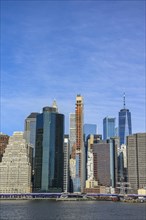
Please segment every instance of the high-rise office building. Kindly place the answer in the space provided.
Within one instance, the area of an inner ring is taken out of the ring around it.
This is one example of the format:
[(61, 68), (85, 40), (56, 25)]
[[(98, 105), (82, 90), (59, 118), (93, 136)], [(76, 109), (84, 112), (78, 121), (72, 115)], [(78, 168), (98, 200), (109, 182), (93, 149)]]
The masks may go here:
[(26, 143), (30, 143), (33, 149), (33, 158), (35, 155), (35, 146), (36, 130), (36, 118), (39, 113), (33, 112), (25, 119), (25, 124), (24, 129), (25, 133), (24, 133), (26, 141), (28, 142)]
[(136, 133), (138, 134), (134, 134), (127, 137), (127, 158), (128, 176), (128, 182), (129, 182), (132, 189), (132, 190), (137, 192), (137, 189), (146, 187), (146, 133)]
[(69, 193), (69, 160), (70, 152), (69, 154), (70, 150), (70, 145), (69, 138), (66, 134), (64, 137), (64, 170), (63, 175), (64, 173), (63, 182), (63, 191), (67, 193), (68, 191)]
[(5, 134), (1, 133), (0, 134), (0, 163), (2, 160), (2, 158), (5, 151), (5, 149), (7, 146), (9, 138), (9, 136)]
[(117, 173), (118, 175), (117, 166), (117, 149), (119, 145), (119, 143), (118, 138), (111, 138), (105, 142), (101, 140), (101, 135), (90, 135), (88, 138), (88, 147), (87, 168), (86, 187), (85, 191), (88, 192), (101, 192), (100, 186), (109, 187), (110, 187), (111, 192), (115, 192), (116, 185), (117, 181)]
[(127, 146), (125, 144), (121, 144), (123, 145), (119, 146), (118, 151), (118, 181), (122, 183), (123, 182), (127, 182)]
[(37, 115), (36, 126), (36, 142), (35, 163), (34, 186), (34, 191), (39, 192), (62, 192), (63, 190), (63, 186), (64, 156), (63, 152), (64, 148), (64, 115), (59, 113), (57, 108), (56, 106), (54, 107), (45, 107), (43, 108), (43, 112), (41, 114)]
[(102, 143), (93, 144), (94, 163), (94, 177), (96, 181), (98, 181), (99, 184), (105, 186), (110, 186), (110, 144), (108, 143), (104, 143), (100, 142)]
[(70, 146), (70, 154), (71, 154), (73, 146), (75, 145), (76, 141), (76, 117), (75, 113), (70, 113), (69, 118), (69, 132)]
[(86, 177), (85, 175), (86, 180), (92, 179), (91, 178), (90, 170), (92, 170), (93, 164), (93, 144), (98, 143), (102, 140), (102, 135), (98, 134), (91, 134), (87, 136), (85, 144), (85, 154), (86, 152), (85, 160), (86, 158), (85, 162), (86, 166), (85, 165), (86, 169)]
[(33, 151), (32, 166), (32, 170), (34, 174), (34, 165), (35, 151), (35, 147), (36, 131), (36, 118), (39, 113), (35, 112), (33, 112), (25, 119), (24, 132), (24, 137), (29, 145), (30, 143)]
[[(93, 134), (89, 135), (88, 135), (86, 143), (87, 147), (87, 151), (86, 168), (86, 186), (84, 190), (84, 192), (94, 192), (95, 188), (97, 188), (98, 184), (98, 182), (99, 181), (95, 180), (94, 175), (94, 160), (93, 147), (95, 135), (91, 135)], [(98, 192), (100, 192), (99, 190), (98, 188)]]
[(76, 176), (75, 183), (76, 189), (74, 191), (78, 192), (83, 191), (85, 184), (85, 152), (83, 132), (83, 123), (84, 125), (83, 118), (84, 118), (83, 115), (84, 108), (83, 103), (83, 97), (81, 95), (77, 95), (76, 98), (76, 107), (75, 111), (76, 117)]
[(118, 156), (119, 141), (119, 137), (113, 137), (115, 138), (111, 138), (108, 140), (107, 141), (110, 145), (110, 186), (115, 189), (117, 187), (118, 177), (118, 158), (117, 160)]
[(130, 135), (131, 134), (132, 134), (131, 116), (131, 114), (129, 110), (130, 109), (126, 109), (125, 104), (125, 93), (124, 96), (124, 105), (123, 109), (120, 110), (119, 115), (119, 133), (120, 141), (120, 145), (125, 144), (126, 144), (126, 136)]
[(94, 160), (93, 149), (94, 139), (94, 135), (89, 135), (87, 141), (87, 163), (86, 161), (87, 165), (87, 172), (86, 179), (89, 180), (93, 180), (94, 178), (94, 162), (93, 158)]
[(35, 152), (35, 147), (36, 131), (36, 118), (39, 113), (35, 112), (33, 112), (25, 119), (24, 130), (24, 138), (26, 139), (27, 143), (31, 145), (32, 149), (32, 153), (33, 155), (31, 163), (32, 169), (32, 188), (34, 188), (34, 168)]
[(32, 153), (30, 145), (29, 146), (23, 136), (23, 132), (14, 132), (12, 136), (9, 138), (9, 142), (5, 150), (5, 152), (3, 156), (2, 161), (0, 164), (0, 193), (30, 193), (31, 191), (31, 161)]
[(76, 163), (75, 154), (74, 152), (74, 157), (71, 157), (69, 161), (69, 172), (70, 176), (69, 183), (69, 190), (70, 192), (74, 192), (76, 188), (75, 184), (76, 174)]
[(103, 140), (104, 140), (111, 139), (109, 138), (115, 137), (115, 120), (117, 119), (110, 117), (105, 117), (103, 120)]

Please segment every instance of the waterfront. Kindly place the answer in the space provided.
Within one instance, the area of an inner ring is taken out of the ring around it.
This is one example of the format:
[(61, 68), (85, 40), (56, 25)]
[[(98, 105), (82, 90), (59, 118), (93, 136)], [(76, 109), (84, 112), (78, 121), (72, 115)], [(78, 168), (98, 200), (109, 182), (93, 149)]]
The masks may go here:
[(61, 220), (76, 220), (80, 219), (87, 220), (146, 220), (146, 203), (129, 203), (102, 201), (69, 201), (71, 202), (65, 201), (61, 201), (39, 200), (2, 200), (0, 207), (0, 219), (3, 220)]

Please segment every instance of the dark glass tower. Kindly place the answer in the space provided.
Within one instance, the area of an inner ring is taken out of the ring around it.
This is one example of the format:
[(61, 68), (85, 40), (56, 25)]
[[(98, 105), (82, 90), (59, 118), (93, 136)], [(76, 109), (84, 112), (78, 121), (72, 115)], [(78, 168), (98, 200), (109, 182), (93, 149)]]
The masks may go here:
[(130, 135), (131, 134), (132, 134), (131, 116), (131, 114), (128, 108), (127, 110), (125, 107), (125, 93), (124, 95), (124, 108), (120, 110), (119, 115), (119, 133), (120, 141), (120, 145), (125, 144), (126, 144), (126, 136)]
[(35, 166), (34, 189), (35, 192), (62, 192), (63, 190), (63, 155), (64, 133), (64, 115), (59, 113), (58, 112), (56, 107), (44, 107), (43, 109), (43, 113), (38, 115), (37, 117), (36, 124), (36, 143)]

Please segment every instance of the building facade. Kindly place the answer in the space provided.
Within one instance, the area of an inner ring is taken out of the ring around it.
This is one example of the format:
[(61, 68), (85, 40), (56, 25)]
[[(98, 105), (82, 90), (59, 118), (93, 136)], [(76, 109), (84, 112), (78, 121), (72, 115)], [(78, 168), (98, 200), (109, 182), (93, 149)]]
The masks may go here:
[(0, 134), (0, 162), (2, 162), (2, 158), (5, 151), (5, 149), (7, 146), (9, 140), (9, 136), (5, 134), (1, 133)]
[(71, 154), (73, 146), (75, 145), (76, 141), (76, 117), (75, 113), (70, 113), (69, 118), (69, 132), (70, 146), (70, 154)]
[(65, 136), (64, 139), (64, 169), (63, 176), (64, 174), (63, 181), (63, 190), (65, 193), (69, 192), (69, 188), (70, 190), (69, 185), (69, 160), (70, 152), (69, 154), (70, 150), (70, 146), (69, 137)]
[(73, 191), (76, 192), (82, 192), (84, 188), (85, 184), (85, 152), (84, 141), (83, 128), (84, 120), (83, 122), (84, 117), (83, 112), (84, 114), (84, 109), (83, 98), (81, 95), (77, 95), (76, 98), (75, 118), (76, 120), (76, 134), (75, 153), (75, 157), (76, 163), (75, 161), (76, 167), (76, 172), (75, 177), (73, 180)]
[(31, 144), (31, 145), (33, 149), (33, 159), (35, 155), (35, 147), (36, 131), (36, 118), (39, 113), (33, 112), (25, 119), (24, 133), (27, 143)]
[(36, 118), (39, 113), (35, 112), (33, 112), (25, 119), (24, 128), (24, 138), (26, 139), (27, 143), (31, 145), (32, 149), (32, 153), (33, 155), (31, 163), (32, 167), (32, 188), (34, 188), (34, 167), (35, 153), (35, 149), (36, 133)]
[(146, 133), (137, 133), (127, 137), (127, 158), (128, 176), (128, 181), (130, 184), (133, 191), (146, 187)]
[(110, 187), (111, 183), (110, 174), (110, 144), (108, 143), (104, 143), (100, 142), (102, 143), (93, 144), (93, 148), (94, 162), (94, 177), (97, 182), (98, 180), (98, 184), (101, 185), (105, 186)]
[(64, 156), (63, 152), (64, 148), (64, 115), (59, 113), (56, 107), (44, 107), (42, 113), (38, 115), (37, 114), (36, 127), (36, 145), (35, 160), (34, 187), (34, 191), (37, 192), (62, 192), (63, 190), (63, 186)]
[(85, 143), (86, 155), (86, 180), (93, 180), (94, 178), (94, 161), (93, 148), (93, 144), (98, 143), (102, 140), (102, 135), (94, 134), (95, 135), (90, 134), (92, 135), (88, 135)]
[(32, 189), (31, 180), (31, 162), (32, 153), (30, 145), (29, 146), (24, 138), (23, 133), (24, 132), (15, 132), (12, 134), (14, 135), (9, 138), (9, 142), (6, 149), (5, 150), (2, 161), (0, 164), (0, 193), (30, 193)]
[(118, 178), (118, 154), (119, 142), (119, 138), (117, 137), (113, 137), (115, 138), (111, 138), (107, 141), (110, 145), (110, 188), (111, 186), (114, 190), (117, 186)]
[(120, 147), (122, 144), (126, 144), (126, 138), (127, 136), (132, 134), (132, 130), (131, 115), (131, 111), (130, 113), (129, 109), (126, 109), (125, 104), (125, 93), (124, 96), (124, 105), (123, 109), (120, 110), (119, 115), (119, 131), (120, 143)]
[(116, 133), (115, 127), (115, 123), (116, 119), (111, 117), (105, 117), (103, 120), (103, 140), (105, 140), (109, 139), (113, 137), (115, 137), (115, 131)]
[(87, 168), (86, 166), (87, 171), (86, 174), (86, 178), (88, 181), (93, 180), (94, 180), (94, 162), (93, 149), (94, 139), (94, 135), (90, 135), (88, 136), (87, 147), (87, 160), (86, 164), (87, 162)]

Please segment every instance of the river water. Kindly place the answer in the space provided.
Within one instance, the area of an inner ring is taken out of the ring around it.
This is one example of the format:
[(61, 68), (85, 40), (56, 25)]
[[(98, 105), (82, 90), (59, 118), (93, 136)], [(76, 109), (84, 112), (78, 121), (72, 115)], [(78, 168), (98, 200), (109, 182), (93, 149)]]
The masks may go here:
[(6, 200), (2, 200), (0, 204), (0, 220), (146, 220), (146, 203), (127, 203), (121, 202), (99, 201), (61, 201), (39, 200)]

